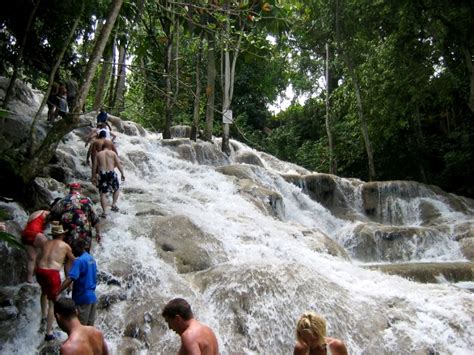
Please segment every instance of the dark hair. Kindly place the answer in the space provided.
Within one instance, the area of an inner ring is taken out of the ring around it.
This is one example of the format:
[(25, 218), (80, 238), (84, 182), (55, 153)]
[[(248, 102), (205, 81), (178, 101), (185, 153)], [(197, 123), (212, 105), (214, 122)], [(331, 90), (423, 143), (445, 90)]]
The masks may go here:
[(58, 300), (54, 303), (54, 313), (56, 313), (67, 319), (71, 319), (77, 316), (76, 310), (77, 312), (77, 310), (75, 302), (71, 298), (67, 298), (63, 297)]
[(103, 129), (101, 130), (100, 131), (98, 137), (99, 138), (105, 138), (107, 136), (107, 132)]
[(162, 312), (162, 316), (166, 318), (173, 318), (177, 315), (180, 315), (184, 320), (188, 320), (193, 318), (193, 313), (191, 307), (187, 301), (182, 298), (175, 298), (167, 303)]
[(72, 244), (73, 253), (78, 256), (82, 255), (85, 250), (86, 246), (86, 242), (84, 239), (80, 238), (79, 238), (75, 240), (74, 240)]
[(56, 204), (63, 198), (60, 197), (58, 197), (54, 199), (50, 204), (49, 208), (52, 209), (53, 209)]

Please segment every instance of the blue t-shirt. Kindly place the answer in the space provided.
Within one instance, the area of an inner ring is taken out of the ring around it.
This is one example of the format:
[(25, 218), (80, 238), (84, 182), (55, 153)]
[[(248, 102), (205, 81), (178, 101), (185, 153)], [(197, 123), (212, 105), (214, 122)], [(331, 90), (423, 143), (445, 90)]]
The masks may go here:
[(94, 259), (88, 252), (84, 252), (81, 256), (75, 259), (68, 275), (74, 281), (72, 294), (72, 298), (77, 305), (92, 304), (97, 302), (97, 298), (95, 293), (96, 285), (96, 279), (97, 267)]

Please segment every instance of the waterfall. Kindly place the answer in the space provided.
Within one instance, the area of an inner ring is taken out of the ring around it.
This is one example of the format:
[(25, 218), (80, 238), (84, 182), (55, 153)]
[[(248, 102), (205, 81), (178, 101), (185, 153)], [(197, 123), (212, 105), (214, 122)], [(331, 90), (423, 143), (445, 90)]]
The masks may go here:
[[(474, 346), (474, 294), (463, 288), (463, 284), (438, 278), (441, 283), (421, 283), (367, 268), (364, 264), (408, 262), (466, 262), (455, 237), (462, 225), (473, 226), (473, 212), (467, 199), (454, 206), (455, 197), (444, 195), (423, 186), (411, 194), (387, 192), (384, 186), (330, 176), (316, 177), (314, 173), (254, 150), (238, 142), (232, 142), (232, 156), (226, 157), (219, 153), (219, 141), (191, 143), (186, 139), (163, 141), (160, 135), (136, 129), (128, 129), (129, 134), (119, 133), (116, 143), (126, 176), (118, 203), (120, 213), (108, 212), (108, 218), (102, 221), (103, 243), (92, 248), (100, 274), (97, 292), (100, 300), (96, 324), (104, 333), (112, 353), (169, 354), (176, 353), (180, 345), (179, 337), (168, 329), (160, 314), (167, 301), (175, 297), (185, 297), (190, 303), (197, 319), (214, 328), (222, 354), (291, 354), (294, 346), (296, 320), (303, 311), (312, 310), (322, 314), (328, 320), (328, 335), (345, 340), (350, 354), (470, 354)], [(11, 285), (12, 294), (22, 289), (29, 303), (13, 323), (12, 330), (0, 350), (3, 354), (26, 354), (36, 352), (43, 339), (37, 332), (39, 321), (39, 292), (37, 286)], [(63, 165), (71, 169), (86, 191), (95, 191), (89, 182), (90, 167), (84, 165), (86, 149), (79, 133), (72, 132), (57, 150)], [(288, 175), (297, 176), (299, 180), (329, 179), (336, 198), (326, 195), (324, 201), (319, 201)], [(27, 216), (17, 204), (1, 202), (15, 211), (15, 221), (24, 226)], [(55, 196), (65, 194), (67, 188), (51, 191)], [(429, 204), (430, 218), (424, 205)]]

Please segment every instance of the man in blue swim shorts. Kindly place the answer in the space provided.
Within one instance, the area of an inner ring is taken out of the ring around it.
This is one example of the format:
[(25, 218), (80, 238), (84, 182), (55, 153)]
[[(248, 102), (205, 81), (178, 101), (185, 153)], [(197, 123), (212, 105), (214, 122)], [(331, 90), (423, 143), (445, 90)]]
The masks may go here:
[(106, 218), (107, 194), (112, 192), (113, 194), (111, 210), (115, 212), (119, 210), (116, 204), (119, 196), (119, 183), (115, 168), (118, 168), (121, 174), (121, 181), (125, 181), (125, 178), (122, 166), (117, 154), (106, 145), (104, 145), (102, 150), (96, 154), (92, 169), (92, 182), (97, 185), (97, 175), (99, 175), (99, 182), (97, 186), (99, 190), (102, 209), (103, 209), (102, 218)]

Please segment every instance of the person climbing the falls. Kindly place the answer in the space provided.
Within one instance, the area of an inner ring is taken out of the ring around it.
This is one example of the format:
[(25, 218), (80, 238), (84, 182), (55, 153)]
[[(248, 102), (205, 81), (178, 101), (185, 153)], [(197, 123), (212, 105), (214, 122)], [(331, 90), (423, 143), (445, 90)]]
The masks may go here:
[[(110, 149), (108, 145), (104, 144), (102, 150), (97, 153), (93, 163), (92, 172), (92, 177), (91, 179), (92, 183), (98, 187), (100, 195), (101, 206), (103, 211), (101, 217), (106, 218), (107, 197), (107, 193), (112, 192), (112, 203), (111, 210), (116, 212), (119, 211), (117, 204), (120, 186), (115, 168), (118, 168), (121, 174), (121, 181), (125, 181), (125, 176), (123, 170), (122, 165), (118, 156), (114, 151)], [(97, 174), (99, 178), (98, 186), (97, 184)]]
[(26, 225), (21, 234), (21, 241), (25, 246), (27, 254), (27, 283), (33, 283), (33, 277), (37, 256), (43, 244), (47, 239), (44, 232), (49, 220), (50, 211), (46, 208), (33, 212), (29, 217)]
[(84, 239), (86, 244), (85, 249), (90, 253), (93, 233), (92, 230), (94, 227), (96, 232), (95, 236), (98, 243), (100, 243), (101, 239), (99, 218), (95, 210), (94, 204), (90, 198), (81, 193), (81, 186), (78, 182), (69, 184), (70, 192), (61, 200), (55, 206), (54, 211), (55, 215), (59, 215), (64, 228), (68, 231), (67, 232), (65, 240), (70, 246), (74, 240), (80, 239)]
[(88, 166), (91, 160), (93, 165), (94, 163), (95, 157), (98, 152), (102, 151), (103, 147), (106, 146), (110, 149), (112, 150), (118, 155), (117, 149), (116, 148), (112, 141), (106, 138), (107, 137), (107, 133), (105, 131), (101, 131), (98, 135), (96, 139), (92, 142), (88, 150), (86, 158), (86, 163)]
[(108, 347), (103, 334), (101, 331), (92, 326), (86, 326), (81, 324), (78, 318), (78, 313), (75, 302), (69, 298), (60, 298), (54, 305), (54, 314), (58, 324), (61, 329), (68, 334), (68, 338), (62, 345), (59, 352), (63, 355), (84, 354), (105, 355), (109, 355)]
[(339, 339), (331, 338), (326, 336), (326, 323), (325, 319), (313, 312), (303, 313), (297, 322), (296, 333), (297, 340), (295, 345), (293, 355), (324, 355), (328, 354), (337, 355), (348, 355), (347, 349), (344, 343)]
[(162, 314), (169, 328), (177, 333), (181, 338), (181, 347), (179, 351), (180, 355), (192, 354), (213, 355), (219, 354), (218, 344), (217, 339), (212, 329), (196, 320), (191, 309), (191, 307), (187, 301), (181, 298), (175, 298), (166, 304), (162, 312)]
[(44, 242), (41, 249), (41, 253), (36, 266), (36, 278), (41, 287), (41, 300), (42, 326), (46, 321), (46, 331), (45, 340), (49, 341), (54, 339), (52, 330), (54, 318), (53, 308), (57, 293), (61, 285), (60, 271), (63, 266), (66, 276), (69, 271), (75, 258), (69, 245), (63, 241), (66, 232), (58, 221), (53, 221), (51, 229), (52, 240), (48, 240)]
[(67, 277), (58, 290), (57, 296), (72, 285), (72, 298), (76, 305), (78, 312), (78, 316), (81, 324), (86, 325), (93, 326), (95, 322), (97, 303), (97, 297), (95, 292), (97, 283), (97, 265), (95, 259), (85, 249), (85, 242), (82, 238), (74, 241), (72, 248), (73, 253), (76, 258), (73, 263), (67, 275)]

